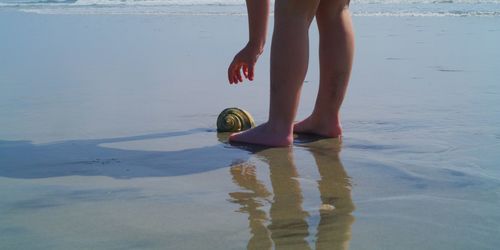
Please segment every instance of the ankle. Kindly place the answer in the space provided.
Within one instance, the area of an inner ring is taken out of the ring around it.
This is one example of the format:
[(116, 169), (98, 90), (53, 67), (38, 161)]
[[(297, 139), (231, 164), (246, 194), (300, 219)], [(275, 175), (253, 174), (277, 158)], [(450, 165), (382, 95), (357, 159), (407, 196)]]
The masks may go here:
[(293, 133), (293, 123), (279, 122), (280, 121), (270, 120), (266, 123), (266, 129), (267, 127), (268, 131), (273, 133), (277, 135), (286, 136), (291, 136)]
[(320, 112), (313, 112), (310, 117), (311, 120), (314, 124), (321, 125), (340, 126), (340, 117), (338, 113)]

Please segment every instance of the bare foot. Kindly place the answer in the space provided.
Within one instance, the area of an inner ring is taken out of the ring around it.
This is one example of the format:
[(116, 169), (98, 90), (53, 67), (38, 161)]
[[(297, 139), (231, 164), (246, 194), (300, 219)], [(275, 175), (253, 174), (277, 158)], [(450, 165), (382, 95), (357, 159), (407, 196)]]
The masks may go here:
[(309, 117), (300, 122), (294, 123), (294, 133), (301, 134), (312, 134), (330, 138), (336, 138), (342, 136), (342, 129), (339, 121), (336, 119), (332, 121), (327, 119), (321, 120), (316, 118), (310, 115)]
[(235, 142), (255, 144), (268, 146), (275, 147), (283, 147), (290, 146), (293, 141), (293, 135), (287, 131), (277, 129), (267, 123), (265, 123), (252, 129), (246, 131), (233, 134), (229, 137), (229, 142)]

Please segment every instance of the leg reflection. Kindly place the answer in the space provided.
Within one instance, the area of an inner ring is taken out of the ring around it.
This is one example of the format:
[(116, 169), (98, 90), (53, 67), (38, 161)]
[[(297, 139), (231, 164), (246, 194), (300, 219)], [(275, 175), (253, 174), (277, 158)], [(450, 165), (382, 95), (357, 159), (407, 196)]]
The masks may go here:
[[(309, 214), (302, 208), (303, 196), (299, 181), (297, 180), (299, 176), (294, 162), (291, 148), (272, 148), (255, 152), (258, 157), (269, 165), (272, 193), (267, 190), (265, 185), (256, 178), (256, 167), (249, 163), (237, 164), (230, 168), (234, 182), (246, 191), (234, 192), (230, 194), (232, 201), (241, 205), (240, 212), (248, 213), (250, 229), (252, 235), (248, 244), (248, 249), (271, 249), (274, 245), (274, 249), (311, 249), (307, 239), (310, 235), (307, 221)], [(351, 236), (351, 227), (355, 219), (351, 214), (354, 209), (354, 205), (352, 201), (349, 178), (343, 167), (339, 157), (340, 144), (338, 140), (330, 139), (304, 145), (314, 158), (320, 175), (318, 186), (322, 204), (318, 204), (320, 220), (317, 229), (315, 244), (315, 249), (347, 249)], [(267, 202), (271, 203), (268, 217), (263, 207)], [(269, 199), (273, 193), (273, 200)]]
[(234, 183), (248, 191), (235, 192), (229, 193), (232, 202), (237, 203), (241, 205), (239, 212), (248, 213), (249, 225), (252, 236), (248, 242), (247, 249), (251, 250), (264, 249), (272, 249), (272, 242), (270, 237), (270, 233), (266, 226), (267, 218), (266, 212), (261, 209), (266, 198), (271, 195), (266, 188), (264, 184), (259, 181), (256, 177), (255, 166), (247, 163), (241, 163), (232, 166), (230, 170)]
[(299, 182), (296, 179), (298, 175), (293, 159), (291, 148), (273, 148), (257, 153), (269, 164), (270, 170), (270, 177), (274, 194), (274, 198), (270, 210), (271, 223), (268, 227), (271, 233), (271, 237), (275, 244), (275, 249), (310, 249), (309, 245), (306, 239), (309, 235), (307, 220), (308, 213), (303, 210), (302, 205), (303, 198)]
[[(340, 147), (310, 147), (309, 150), (312, 154), (316, 162), (320, 176), (318, 183), (322, 204), (320, 207), (320, 221), (317, 229), (316, 242), (316, 249), (348, 249), (348, 245), (351, 238), (351, 227), (354, 221), (354, 217), (350, 214), (354, 211), (355, 207), (352, 201), (351, 194), (351, 187), (348, 175), (345, 171), (339, 157)], [(336, 143), (333, 139), (331, 143)]]

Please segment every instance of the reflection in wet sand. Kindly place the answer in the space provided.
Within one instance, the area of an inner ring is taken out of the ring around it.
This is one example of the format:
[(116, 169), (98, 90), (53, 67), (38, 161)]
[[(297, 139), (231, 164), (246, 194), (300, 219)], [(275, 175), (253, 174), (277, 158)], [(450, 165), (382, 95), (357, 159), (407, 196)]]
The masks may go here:
[[(268, 164), (270, 169), (270, 178), (273, 192), (271, 193), (262, 182), (257, 179), (256, 167), (250, 163), (246, 162), (233, 165), (230, 170), (235, 183), (246, 191), (234, 192), (229, 194), (234, 202), (241, 205), (239, 212), (248, 213), (250, 231), (251, 235), (247, 249), (272, 249), (274, 243), (275, 249), (308, 249), (312, 248), (307, 240), (310, 235), (310, 229), (307, 221), (310, 215), (302, 208), (303, 196), (298, 178), (299, 176), (294, 162), (292, 148), (273, 148), (262, 150), (256, 153), (258, 157)], [(340, 144), (335, 140), (321, 140), (314, 142), (303, 144), (315, 159), (320, 176), (318, 186), (322, 204), (318, 204), (320, 219), (315, 236), (315, 249), (347, 249), (351, 234), (351, 226), (355, 220), (351, 214), (354, 208), (351, 196), (349, 179), (339, 158)], [(265, 204), (270, 202), (269, 217), (264, 209)], [(272, 196), (272, 200), (268, 199)]]
[(233, 181), (241, 187), (249, 191), (250, 192), (235, 192), (228, 194), (232, 197), (232, 201), (241, 205), (239, 212), (248, 213), (249, 225), (252, 236), (248, 243), (248, 249), (270, 249), (272, 246), (270, 234), (265, 225), (268, 218), (265, 211), (262, 209), (263, 203), (267, 197), (271, 196), (271, 193), (266, 189), (265, 185), (256, 178), (255, 166), (245, 163), (240, 163), (242, 164), (235, 165), (230, 168), (231, 173), (233, 177)]
[(351, 214), (355, 208), (351, 198), (351, 193), (349, 179), (347, 174), (339, 158), (338, 151), (324, 150), (317, 148), (310, 148), (309, 150), (315, 159), (321, 178), (318, 182), (318, 186), (320, 193), (322, 204), (322, 208), (331, 206), (335, 209), (320, 209), (320, 222), (318, 226), (316, 238), (316, 249), (347, 249), (349, 241), (351, 238), (351, 226), (354, 222), (354, 218)]

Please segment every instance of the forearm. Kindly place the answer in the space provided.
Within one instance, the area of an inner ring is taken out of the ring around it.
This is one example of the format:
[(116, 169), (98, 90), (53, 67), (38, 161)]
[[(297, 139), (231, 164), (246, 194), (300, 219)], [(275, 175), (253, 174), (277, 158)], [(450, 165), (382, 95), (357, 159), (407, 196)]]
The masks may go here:
[(268, 21), (270, 4), (270, 0), (246, 0), (247, 9), (248, 13), (249, 31), (249, 40), (248, 44), (253, 47), (261, 51), (262, 51), (266, 40)]

